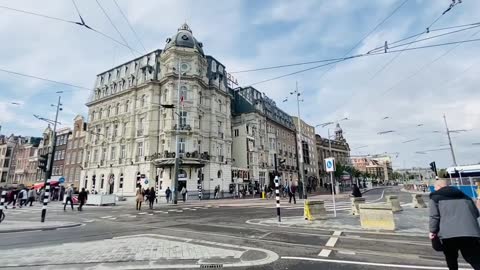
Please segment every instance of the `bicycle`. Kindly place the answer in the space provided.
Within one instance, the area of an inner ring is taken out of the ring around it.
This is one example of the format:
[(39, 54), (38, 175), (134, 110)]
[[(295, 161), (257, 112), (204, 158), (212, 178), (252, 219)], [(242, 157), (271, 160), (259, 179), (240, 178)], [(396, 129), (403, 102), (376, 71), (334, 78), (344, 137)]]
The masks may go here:
[(3, 222), (6, 216), (3, 210), (1, 213), (0, 219), (0, 223)]

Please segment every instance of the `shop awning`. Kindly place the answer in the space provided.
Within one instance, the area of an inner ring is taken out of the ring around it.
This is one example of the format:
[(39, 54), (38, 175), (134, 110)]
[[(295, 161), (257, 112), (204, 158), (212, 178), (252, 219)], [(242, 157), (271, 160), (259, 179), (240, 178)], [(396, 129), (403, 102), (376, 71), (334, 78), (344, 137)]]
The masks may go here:
[[(44, 187), (44, 182), (42, 182), (34, 184), (34, 189), (40, 189)], [(55, 186), (59, 184), (59, 182), (54, 180), (51, 180), (50, 183), (51, 186)]]
[[(180, 167), (204, 167), (206, 162), (198, 159), (193, 159), (183, 158), (179, 160), (180, 164)], [(168, 167), (173, 167), (175, 164), (175, 160), (174, 158), (170, 158), (166, 159), (165, 158), (161, 159), (157, 159), (153, 161), (154, 165), (161, 168)]]

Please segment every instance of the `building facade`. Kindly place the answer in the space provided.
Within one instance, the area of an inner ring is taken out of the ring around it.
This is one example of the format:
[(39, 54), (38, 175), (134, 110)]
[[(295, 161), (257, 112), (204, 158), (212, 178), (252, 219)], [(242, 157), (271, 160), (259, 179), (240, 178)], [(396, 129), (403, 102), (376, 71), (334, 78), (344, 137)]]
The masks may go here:
[(23, 139), (18, 141), (14, 160), (15, 164), (15, 170), (13, 183), (22, 184), (29, 186), (33, 185), (36, 182), (37, 178), (36, 163), (35, 163), (39, 145), (41, 138), (30, 137), (26, 137)]
[[(231, 129), (230, 94), (227, 87), (227, 76), (225, 66), (214, 58), (203, 53), (203, 44), (195, 39), (189, 26), (184, 23), (173, 37), (168, 39), (164, 50), (156, 50), (98, 75), (91, 98), (87, 105), (89, 113), (81, 186), (98, 192), (134, 195), (136, 187), (156, 187), (162, 195), (167, 187), (173, 188), (176, 133), (180, 134), (178, 144), (181, 161), (179, 173), (179, 190), (185, 185), (191, 196), (196, 194), (198, 180), (200, 180), (203, 190), (209, 192), (219, 185), (223, 191), (228, 189), (231, 177)], [(179, 120), (172, 107), (163, 105), (176, 105), (180, 103)]]
[(292, 116), (293, 122), (295, 125), (297, 131), (299, 131), (300, 135), (297, 134), (298, 148), (300, 149), (301, 157), (303, 160), (303, 167), (305, 179), (308, 186), (318, 186), (319, 172), (318, 156), (316, 144), (315, 129), (314, 127), (309, 125), (302, 120), (297, 117)]
[(320, 179), (320, 184), (322, 185), (329, 182), (327, 173), (325, 167), (325, 159), (331, 157), (335, 158), (336, 163), (346, 165), (350, 165), (350, 148), (346, 140), (343, 136), (343, 131), (337, 122), (337, 125), (335, 131), (334, 139), (322, 138), (319, 134), (315, 135), (316, 139), (316, 146), (317, 150), (318, 164)]
[(351, 162), (354, 167), (358, 170), (362, 172), (367, 173), (381, 181), (388, 181), (392, 179), (392, 173), (393, 173), (391, 157), (389, 156), (377, 155), (372, 156), (363, 156), (351, 157)]
[(64, 129), (57, 130), (56, 133), (55, 151), (53, 157), (53, 165), (52, 169), (51, 180), (58, 180), (63, 177), (65, 179), (65, 161), (69, 136), (73, 133), (70, 128), (62, 128)]
[[(253, 170), (253, 179), (258, 179), (259, 186), (269, 185), (273, 187), (274, 183), (275, 161), (274, 157), (277, 157), (277, 168), (280, 175), (281, 184), (285, 184), (286, 181), (298, 181), (298, 170), (295, 128), (291, 117), (276, 106), (275, 102), (263, 93), (252, 87), (234, 88), (234, 119), (235, 123), (232, 128), (234, 133), (235, 147), (238, 139), (243, 144), (249, 141), (250, 147), (246, 146), (237, 152), (238, 147), (231, 151), (240, 160), (248, 160), (249, 169)], [(235, 137), (238, 128), (239, 136)]]
[(12, 135), (9, 137), (2, 135), (0, 138), (0, 184), (4, 185), (8, 183), (11, 183), (14, 177), (10, 175), (11, 170), (10, 169), (12, 163), (14, 158), (14, 150), (16, 145), (16, 141), (15, 136)]
[(87, 132), (87, 124), (82, 116), (79, 115), (74, 118), (73, 130), (71, 134), (68, 139), (64, 169), (65, 181), (67, 183), (72, 184), (76, 187), (80, 187), (80, 182), (82, 167), (83, 169), (82, 163), (84, 151), (85, 140)]
[(258, 101), (262, 99), (262, 93), (251, 87), (247, 88), (238, 88), (232, 91), (234, 99), (232, 108), (232, 132), (233, 136), (232, 151), (232, 158), (235, 168), (247, 170), (248, 174), (246, 176), (241, 170), (237, 172), (234, 170), (232, 173), (233, 178), (232, 180), (236, 186), (243, 185), (244, 189), (247, 185), (255, 186), (258, 190), (268, 184), (268, 175), (269, 171), (268, 164), (268, 159), (269, 155), (266, 143), (267, 134), (266, 130), (267, 126), (266, 118), (263, 113), (261, 103)]

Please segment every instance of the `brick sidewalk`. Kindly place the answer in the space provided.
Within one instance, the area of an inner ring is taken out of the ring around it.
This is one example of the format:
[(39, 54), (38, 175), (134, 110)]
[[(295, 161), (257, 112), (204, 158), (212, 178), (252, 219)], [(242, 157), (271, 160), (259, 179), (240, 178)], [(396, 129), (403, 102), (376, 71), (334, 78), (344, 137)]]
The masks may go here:
[(225, 266), (234, 266), (243, 267), (270, 263), (278, 259), (278, 255), (270, 251), (261, 249), (237, 246), (198, 240), (156, 235), (147, 234), (141, 235), (127, 236), (104, 240), (57, 245), (34, 248), (11, 249), (0, 252), (0, 259), (3, 267), (40, 267), (45, 266), (72, 269), (84, 269), (89, 266), (109, 266), (115, 269), (154, 268), (186, 268), (197, 267), (202, 264), (221, 264)]

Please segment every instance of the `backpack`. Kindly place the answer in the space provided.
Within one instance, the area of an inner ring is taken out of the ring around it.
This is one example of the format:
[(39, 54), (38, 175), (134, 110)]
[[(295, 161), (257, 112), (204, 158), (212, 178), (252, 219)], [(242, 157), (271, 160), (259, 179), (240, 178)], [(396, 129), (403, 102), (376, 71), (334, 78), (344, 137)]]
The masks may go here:
[(23, 191), (20, 191), (18, 195), (18, 198), (21, 199), (23, 198)]

